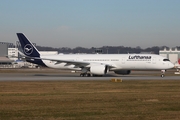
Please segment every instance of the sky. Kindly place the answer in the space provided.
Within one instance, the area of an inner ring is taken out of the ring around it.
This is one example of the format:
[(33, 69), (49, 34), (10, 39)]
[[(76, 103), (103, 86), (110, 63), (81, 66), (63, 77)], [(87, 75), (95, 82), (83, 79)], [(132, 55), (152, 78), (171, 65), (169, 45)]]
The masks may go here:
[(15, 41), (18, 41), (16, 34), (21, 32), (25, 34), (29, 40), (36, 44), (41, 46), (56, 47), (56, 48), (63, 47), (75, 48), (76, 47), (85, 47), (89, 48), (93, 47), (112, 46), (116, 46), (135, 47), (140, 46), (141, 48), (145, 48), (155, 46), (164, 46), (173, 47), (180, 46), (180, 0), (0, 0), (0, 42), (8, 42), (15, 43)]

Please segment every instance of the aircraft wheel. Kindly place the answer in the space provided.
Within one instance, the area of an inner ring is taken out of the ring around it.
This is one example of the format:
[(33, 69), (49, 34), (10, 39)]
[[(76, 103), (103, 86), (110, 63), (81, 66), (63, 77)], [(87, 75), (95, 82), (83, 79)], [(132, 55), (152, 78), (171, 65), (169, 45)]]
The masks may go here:
[(164, 76), (164, 74), (161, 74), (162, 79)]
[(84, 74), (82, 73), (79, 75), (82, 77), (84, 77)]
[(86, 75), (89, 77), (92, 75), (89, 73)]
[(86, 77), (90, 77), (92, 75), (89, 73), (84, 73), (85, 78)]

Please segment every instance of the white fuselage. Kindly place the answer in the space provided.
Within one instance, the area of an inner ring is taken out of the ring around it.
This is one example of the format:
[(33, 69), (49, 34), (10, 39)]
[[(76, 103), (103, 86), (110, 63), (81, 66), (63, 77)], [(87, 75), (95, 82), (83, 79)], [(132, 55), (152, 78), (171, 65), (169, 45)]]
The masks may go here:
[[(153, 54), (61, 54), (59, 55), (41, 56), (41, 58), (56, 59), (72, 61), (76, 61), (88, 63), (87, 67), (91, 67), (93, 65), (103, 64), (107, 64), (111, 66), (109, 70), (111, 71), (118, 70), (159, 70), (163, 70), (173, 68), (174, 66), (170, 61), (166, 61), (167, 59), (161, 56)], [(59, 62), (51, 60), (42, 60), (44, 64), (48, 67), (52, 68), (63, 69), (81, 70), (83, 69), (79, 67), (75, 67), (77, 66), (73, 64), (69, 64), (65, 62)]]

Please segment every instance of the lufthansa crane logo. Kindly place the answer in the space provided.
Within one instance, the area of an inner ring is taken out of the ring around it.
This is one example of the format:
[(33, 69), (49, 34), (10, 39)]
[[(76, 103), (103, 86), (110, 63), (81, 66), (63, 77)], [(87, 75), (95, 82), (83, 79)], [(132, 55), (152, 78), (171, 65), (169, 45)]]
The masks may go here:
[(24, 53), (28, 55), (29, 55), (33, 52), (33, 48), (32, 45), (28, 44), (24, 46)]

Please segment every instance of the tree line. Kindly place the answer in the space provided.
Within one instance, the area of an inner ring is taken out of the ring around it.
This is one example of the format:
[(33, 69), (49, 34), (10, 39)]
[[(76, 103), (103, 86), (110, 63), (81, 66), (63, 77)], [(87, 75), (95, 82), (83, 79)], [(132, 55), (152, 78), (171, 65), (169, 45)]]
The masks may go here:
[[(97, 48), (93, 47), (89, 48), (80, 47), (72, 48), (65, 47), (59, 48), (47, 47), (41, 46), (37, 46), (37, 49), (40, 51), (58, 51), (58, 53), (62, 53), (66, 54), (73, 53), (75, 54), (80, 53), (86, 53), (90, 54), (92, 53), (96, 53), (100, 51), (100, 54), (102, 51), (102, 54), (118, 54), (135, 53), (146, 53), (159, 54), (159, 50), (165, 49), (163, 48), (169, 49), (169, 47), (165, 46), (158, 47), (160, 46), (149, 47), (144, 49), (139, 46), (135, 47), (136, 48), (131, 47), (119, 46), (105, 46)], [(180, 47), (176, 47), (179, 49)]]

